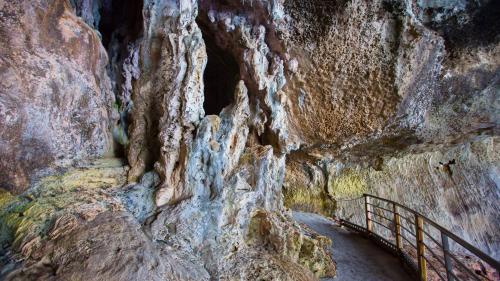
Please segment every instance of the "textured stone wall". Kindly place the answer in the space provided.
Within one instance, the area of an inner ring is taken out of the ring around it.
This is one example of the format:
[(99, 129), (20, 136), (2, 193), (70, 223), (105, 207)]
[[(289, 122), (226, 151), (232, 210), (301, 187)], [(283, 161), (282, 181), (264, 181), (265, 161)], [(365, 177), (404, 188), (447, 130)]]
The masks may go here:
[[(189, 253), (199, 258), (212, 277), (222, 279), (251, 279), (258, 276), (271, 276), (287, 280), (297, 278), (307, 280), (319, 276), (333, 276), (334, 264), (323, 249), (325, 245), (303, 235), (283, 207), (281, 188), (284, 174), (286, 145), (282, 103), (278, 97), (284, 84), (283, 60), (267, 46), (266, 35), (280, 19), (272, 18), (274, 11), (280, 9), (281, 5), (269, 6), (267, 2), (222, 4), (208, 1), (199, 2), (181, 1), (180, 5), (163, 1), (145, 2), (145, 37), (141, 44), (141, 74), (132, 97), (134, 105), (128, 155), (131, 168), (128, 179), (133, 180), (145, 171), (152, 162), (161, 179), (155, 195), (156, 205), (163, 210), (150, 225), (154, 239), (177, 245)], [(233, 92), (232, 103), (225, 107), (219, 115), (205, 115), (203, 104), (205, 98), (216, 98), (204, 92), (203, 75), (207, 61), (206, 44), (198, 24), (203, 25), (206, 38), (210, 37), (214, 44), (233, 58), (239, 67), (240, 80)], [(306, 255), (297, 255), (305, 247), (309, 247), (313, 242), (312, 251)], [(158, 147), (147, 145), (148, 138), (157, 138)], [(266, 28), (261, 22), (267, 21), (270, 26)], [(244, 269), (240, 268), (240, 264), (250, 264)], [(276, 266), (283, 267), (279, 270), (270, 270)], [(313, 276), (304, 266), (314, 271)], [(154, 111), (148, 110), (148, 106), (154, 106)], [(290, 273), (284, 268), (294, 268)], [(260, 268), (256, 272), (251, 267)]]
[(110, 127), (112, 116), (111, 110), (114, 98), (110, 90), (110, 82), (105, 72), (105, 68), (108, 58), (97, 33), (76, 16), (68, 1), (17, 1), (0, 4), (0, 33), (2, 38), (0, 47), (0, 187), (16, 192), (21, 192), (28, 187), (32, 179), (54, 167), (66, 166), (76, 161), (90, 158), (101, 157), (112, 150)]
[[(332, 180), (328, 191), (337, 198), (352, 198), (357, 197), (364, 193), (368, 193), (399, 202), (425, 215), (495, 258), (499, 257), (499, 223), (500, 219), (498, 203), (500, 196), (498, 189), (499, 170), (498, 137), (493, 137), (462, 144), (448, 148), (442, 148), (421, 153), (405, 154), (397, 157), (385, 158), (378, 170), (359, 166), (345, 166), (340, 163), (331, 168)], [(351, 216), (353, 204), (346, 202), (338, 204), (340, 216)], [(363, 219), (358, 217), (358, 222)]]
[(291, 17), (291, 32), (289, 42), (290, 54), (298, 60), (298, 70), (287, 85), (288, 105), (287, 115), (298, 137), (307, 144), (322, 143), (337, 143), (357, 137), (365, 137), (383, 128), (389, 118), (393, 116), (401, 99), (396, 83), (398, 56), (398, 48), (401, 43), (402, 21), (394, 11), (390, 11), (382, 1), (361, 1), (340, 1), (322, 2), (286, 1), (285, 10)]
[[(326, 249), (330, 241), (307, 232), (292, 220), (290, 212), (283, 207), (282, 192), (286, 154), (294, 145), (288, 141), (284, 105), (285, 66), (290, 61), (268, 40), (284, 22), (282, 2), (266, 1), (223, 3), (216, 1), (191, 1), (148, 0), (142, 3), (142, 17), (134, 17), (139, 23), (124, 21), (121, 27), (107, 17), (115, 6), (115, 1), (80, 1), (62, 2), (66, 12), (94, 36), (99, 53), (103, 55), (99, 78), (106, 79), (108, 94), (117, 101), (113, 108), (120, 117), (109, 121), (104, 132), (115, 136), (115, 142), (123, 146), (128, 166), (121, 169), (120, 184), (113, 181), (88, 190), (95, 185), (86, 178), (76, 185), (68, 180), (95, 168), (86, 166), (64, 175), (55, 184), (44, 179), (35, 187), (43, 192), (33, 193), (33, 185), (23, 196), (29, 196), (30, 203), (7, 192), (3, 193), (2, 232), (10, 233), (2, 242), (2, 253), (10, 250), (26, 258), (6, 279), (11, 280), (24, 277), (48, 279), (51, 274), (78, 279), (91, 271), (98, 279), (128, 280), (133, 279), (202, 280), (249, 280), (258, 279), (283, 280), (315, 280), (321, 276), (335, 276), (335, 265)], [(236, 61), (239, 76), (230, 101), (218, 115), (206, 116), (203, 106), (205, 98), (215, 98), (204, 90), (203, 75), (207, 61), (207, 45), (198, 24), (203, 25), (206, 38)], [(58, 254), (66, 248), (83, 243), (88, 246), (85, 261), (80, 263), (78, 256), (85, 249), (78, 246), (67, 249), (67, 260)], [(111, 224), (117, 224), (115, 236), (120, 243), (107, 243)], [(145, 252), (148, 257), (141, 259), (117, 253), (121, 251)], [(40, 219), (30, 204), (47, 208), (44, 219)], [(130, 258), (139, 270), (118, 270)], [(81, 205), (73, 200), (79, 195), (97, 205)], [(60, 209), (79, 214), (83, 220), (65, 217)], [(30, 214), (27, 219), (13, 219), (20, 209)], [(24, 223), (37, 231), (32, 235), (23, 235)], [(124, 31), (124, 26), (139, 30), (134, 36)], [(128, 10), (135, 1), (125, 1), (122, 9)], [(102, 45), (106, 46), (109, 62), (105, 74), (106, 59)], [(171, 260), (180, 259), (179, 268), (172, 268)], [(94, 262), (104, 258), (104, 264), (97, 270)], [(129, 184), (121, 183), (126, 172)], [(108, 249), (104, 256), (96, 248)], [(49, 200), (52, 193), (57, 198)], [(84, 19), (76, 18), (74, 12)]]
[[(288, 99), (286, 108), (290, 132), (301, 146), (288, 157), (284, 192), (287, 206), (305, 210), (312, 210), (327, 214), (335, 210), (340, 214), (350, 216), (354, 213), (351, 202), (341, 204), (337, 200), (356, 197), (365, 192), (371, 192), (401, 202), (429, 215), (473, 244), (494, 256), (498, 256), (498, 209), (495, 205), (498, 200), (498, 161), (495, 149), (499, 125), (499, 58), (498, 21), (492, 13), (500, 9), (496, 1), (431, 1), (335, 1), (325, 7), (305, 4), (298, 1), (285, 1), (285, 13), (291, 16), (292, 32), (288, 40), (294, 43), (290, 49), (297, 59), (298, 69), (285, 86)], [(449, 175), (438, 162), (446, 163), (456, 159), (456, 164), (449, 166), (458, 173)], [(325, 13), (336, 15), (329, 19)]]
[[(310, 280), (335, 274), (335, 266), (325, 248), (330, 242), (310, 233), (294, 222), (286, 206), (329, 214), (333, 211), (349, 213), (354, 205), (342, 206), (336, 199), (370, 192), (394, 199), (426, 213), (491, 254), (498, 257), (498, 156), (496, 152), (499, 111), (498, 96), (500, 55), (498, 37), (497, 1), (338, 0), (334, 1), (264, 0), (244, 1), (180, 0), (118, 0), (18, 1), (0, 4), (0, 78), (0, 187), (9, 190), (0, 192), (2, 253), (16, 253), (25, 259), (9, 278), (36, 277), (50, 279), (51, 274), (79, 278), (103, 258), (107, 263), (93, 274), (104, 280), (116, 275), (116, 280), (142, 279), (195, 280)], [(82, 164), (107, 153), (128, 160), (118, 166), (119, 180), (109, 179), (101, 169)], [(208, 76), (228, 83), (224, 101), (203, 83), (205, 71), (216, 71)], [(68, 256), (57, 254), (71, 246), (84, 244), (96, 236), (85, 262), (78, 260), (85, 247), (68, 249)], [(206, 68), (207, 60), (231, 61), (231, 67)], [(75, 184), (71, 179), (92, 171), (100, 185), (87, 178)], [(147, 258), (118, 254), (123, 250), (147, 253)], [(66, 175), (57, 170), (74, 164), (80, 167)], [(207, 115), (203, 104), (217, 107), (216, 115)], [(132, 259), (138, 270), (119, 270)], [(84, 219), (64, 216), (65, 211), (77, 213)], [(101, 255), (97, 248), (105, 246), (110, 255)], [(57, 178), (35, 179), (58, 172)], [(34, 235), (25, 235), (24, 229), (35, 229)], [(440, 165), (455, 158), (453, 166)], [(112, 224), (120, 225), (112, 237)], [(118, 236), (116, 244), (105, 242)]]
[[(292, 56), (297, 59), (298, 70), (290, 79), (286, 86), (287, 102), (287, 116), (295, 136), (304, 148), (330, 147), (334, 153), (346, 147), (362, 143), (373, 143), (383, 139), (381, 154), (387, 149), (400, 150), (400, 144), (406, 146), (419, 142), (443, 142), (458, 141), (466, 135), (496, 129), (498, 70), (499, 54), (495, 31), (489, 30), (498, 24), (493, 18), (483, 15), (490, 9), (498, 9), (492, 1), (483, 1), (479, 4), (458, 5), (456, 9), (451, 9), (448, 2), (434, 2), (436, 7), (424, 7), (420, 2), (406, 1), (337, 1), (321, 6), (305, 4), (300, 1), (285, 1), (285, 11), (291, 18), (288, 36), (285, 40)], [(480, 40), (475, 37), (476, 30), (483, 26), (486, 39)], [(462, 32), (464, 38), (459, 42), (449, 34)], [(445, 11), (442, 15), (431, 14), (441, 8)], [(328, 18), (324, 13), (335, 14)], [(463, 19), (455, 23), (455, 17)]]
[[(499, 172), (498, 137), (487, 137), (449, 147), (440, 147), (422, 152), (408, 152), (397, 155), (380, 158), (377, 166), (370, 166), (365, 163), (357, 163), (337, 161), (328, 162), (326, 171), (308, 161), (292, 161), (288, 164), (284, 191), (287, 205), (294, 209), (314, 211), (349, 219), (364, 226), (363, 200), (351, 201), (349, 199), (359, 198), (364, 192), (399, 202), (425, 215), (495, 258), (499, 256), (498, 231), (499, 212), (497, 204), (499, 197), (498, 186)], [(288, 167), (299, 166), (299, 168), (288, 169)]]

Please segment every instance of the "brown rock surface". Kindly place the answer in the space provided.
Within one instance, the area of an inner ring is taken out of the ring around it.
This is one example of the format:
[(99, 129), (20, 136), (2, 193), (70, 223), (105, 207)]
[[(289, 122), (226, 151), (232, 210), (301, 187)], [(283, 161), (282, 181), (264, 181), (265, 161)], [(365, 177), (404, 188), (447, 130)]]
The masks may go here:
[[(123, 13), (116, 12), (113, 19), (106, 18), (117, 6), (114, 2), (74, 1), (75, 11), (64, 1), (45, 6), (49, 12), (58, 7), (65, 18), (73, 19), (94, 37), (86, 41), (97, 40), (94, 48), (80, 53), (79, 67), (84, 74), (90, 69), (96, 80), (78, 82), (106, 82), (107, 89), (95, 93), (95, 102), (114, 91), (121, 119), (111, 125), (108, 116), (94, 115), (84, 119), (90, 122), (95, 118), (107, 123), (102, 132), (108, 134), (112, 130), (116, 141), (124, 146), (130, 169), (123, 169), (132, 185), (124, 186), (122, 173), (119, 182), (112, 181), (108, 190), (106, 175), (91, 167), (81, 170), (85, 174), (90, 173), (96, 179), (82, 178), (76, 185), (66, 179), (75, 176), (71, 171), (54, 185), (43, 178), (22, 195), (30, 200), (6, 194), (5, 214), (2, 220), (6, 234), (3, 241), (12, 254), (26, 259), (6, 278), (81, 279), (93, 273), (96, 280), (158, 279), (185, 280), (269, 278), (285, 280), (312, 280), (322, 276), (334, 276), (335, 267), (326, 250), (329, 240), (304, 233), (283, 207), (281, 189), (285, 165), (285, 154), (289, 148), (283, 105), (284, 61), (266, 40), (267, 31), (263, 21), (273, 21), (272, 26), (283, 21), (274, 14), (282, 9), (281, 4), (273, 8), (262, 2), (254, 6), (242, 2), (229, 5), (208, 2), (202, 3), (186, 0), (178, 2), (157, 0), (144, 2), (142, 16), (133, 18), (143, 21), (142, 32), (127, 34), (124, 27), (134, 29), (141, 24), (124, 21), (122, 26), (116, 25)], [(207, 60), (214, 63), (216, 74), (235, 83), (224, 93), (228, 103), (220, 104), (212, 83), (205, 90), (204, 72)], [(252, 220), (256, 212), (264, 216), (269, 232), (249, 239), (249, 234), (257, 223)], [(217, 64), (218, 56), (235, 64), (231, 74)], [(72, 49), (85, 46), (81, 44), (74, 46), (62, 46), (60, 52), (71, 60)], [(107, 70), (112, 82), (104, 71), (106, 57), (97, 33), (101, 36), (110, 58)], [(29, 210), (30, 217), (23, 219), (15, 218), (18, 208)], [(127, 0), (122, 7), (126, 11), (142, 5)], [(259, 271), (234, 271), (243, 264)], [(89, 25), (99, 30), (92, 30), (72, 13), (80, 14)], [(247, 11), (244, 16), (236, 12), (239, 6)], [(89, 154), (80, 158), (86, 161), (94, 156)], [(204, 104), (204, 98), (212, 100), (212, 105)], [(84, 202), (73, 202), (80, 194)], [(34, 231), (33, 235), (25, 233), (26, 228)], [(205, 111), (220, 114), (205, 116)], [(92, 57), (100, 64), (94, 67)], [(13, 3), (9, 8), (20, 7)], [(18, 151), (11, 148), (2, 151)]]
[(382, 1), (334, 1), (330, 3), (305, 3), (301, 1), (285, 1), (285, 10), (291, 17), (291, 32), (289, 40), (290, 55), (297, 59), (299, 67), (286, 86), (289, 101), (287, 113), (292, 127), (305, 143), (312, 145), (318, 143), (339, 143), (354, 138), (365, 137), (383, 128), (396, 111), (401, 98), (396, 82), (399, 46), (401, 42), (402, 23), (399, 17), (387, 10)]
[[(309, 232), (293, 221), (287, 206), (328, 214), (334, 211), (348, 213), (353, 206), (341, 206), (335, 199), (371, 192), (395, 199), (425, 212), (496, 256), (498, 226), (487, 224), (476, 228), (472, 221), (498, 221), (498, 156), (495, 152), (499, 124), (499, 54), (497, 2), (492, 0), (470, 1), (360, 0), (316, 1), (284, 0), (224, 1), (200, 0), (88, 0), (24, 1), (0, 2), (0, 185), (7, 190), (0, 193), (0, 238), (3, 256), (9, 261), (24, 258), (8, 278), (83, 279), (93, 274), (96, 280), (158, 279), (177, 280), (311, 280), (335, 274), (335, 265), (326, 251), (329, 240)], [(104, 166), (86, 165), (92, 159), (108, 155), (128, 160)], [(434, 166), (454, 160), (457, 166)]]
[(24, 191), (36, 175), (56, 166), (65, 166), (79, 160), (103, 156), (112, 150), (112, 144), (109, 127), (113, 97), (109, 90), (110, 86), (105, 70), (107, 56), (97, 34), (79, 18), (74, 15), (67, 1), (62, 0), (52, 1), (1, 1), (0, 6), (0, 58), (0, 186), (16, 192)]

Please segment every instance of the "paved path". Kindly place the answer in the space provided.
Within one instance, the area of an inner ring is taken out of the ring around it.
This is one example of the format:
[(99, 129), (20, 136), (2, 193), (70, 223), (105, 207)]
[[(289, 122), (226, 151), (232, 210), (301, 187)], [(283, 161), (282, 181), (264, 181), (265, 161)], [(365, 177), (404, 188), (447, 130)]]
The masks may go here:
[(412, 281), (411, 277), (406, 273), (398, 259), (377, 246), (367, 239), (357, 234), (344, 229), (338, 226), (331, 221), (322, 216), (310, 213), (294, 212), (293, 217), (299, 222), (307, 225), (319, 234), (329, 237), (333, 242), (331, 251), (337, 264), (337, 276), (334, 278), (325, 278), (321, 281)]

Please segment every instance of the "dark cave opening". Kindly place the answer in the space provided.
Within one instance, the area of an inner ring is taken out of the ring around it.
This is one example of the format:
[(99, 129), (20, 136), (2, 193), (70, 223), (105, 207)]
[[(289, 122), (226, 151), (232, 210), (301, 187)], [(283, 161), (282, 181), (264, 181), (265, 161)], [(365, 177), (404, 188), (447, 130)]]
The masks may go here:
[(202, 32), (202, 34), (206, 47), (207, 55), (208, 59), (206, 68), (203, 75), (204, 87), (204, 102), (203, 106), (206, 115), (217, 115), (221, 112), (223, 108), (231, 104), (234, 98), (233, 96), (237, 84), (240, 79), (239, 65), (233, 56), (229, 51), (224, 50), (218, 46), (213, 35), (208, 28), (200, 20), (196, 20)]
[(131, 94), (129, 89), (124, 89), (123, 85), (125, 81), (124, 76), (124, 63), (129, 57), (142, 33), (143, 29), (143, 0), (102, 0), (99, 11), (100, 17), (98, 29), (101, 34), (102, 43), (107, 51), (109, 59), (109, 63), (107, 67), (109, 77), (112, 81), (112, 85), (120, 117), (113, 130), (114, 148), (114, 155), (117, 157), (125, 157), (125, 150), (128, 140), (128, 136), (129, 112), (131, 108)]
[[(498, 42), (500, 33), (500, 21), (497, 19), (500, 12), (500, 1), (485, 1), (484, 5), (476, 1), (470, 1), (467, 5), (467, 12), (471, 17), (468, 21), (462, 24), (460, 16), (454, 16), (442, 22), (429, 24), (431, 28), (439, 32), (445, 38), (446, 46), (452, 56), (454, 56), (455, 51), (467, 48), (482, 46), (486, 46)], [(430, 19), (443, 12), (443, 8), (427, 8), (425, 11), (427, 17)]]
[(129, 43), (135, 41), (142, 33), (143, 20), (142, 16), (143, 2), (142, 0), (104, 0), (100, 11), (101, 17), (99, 24), (99, 30), (102, 36), (102, 41), (105, 48), (109, 51), (111, 42), (115, 40), (121, 45), (125, 46)]

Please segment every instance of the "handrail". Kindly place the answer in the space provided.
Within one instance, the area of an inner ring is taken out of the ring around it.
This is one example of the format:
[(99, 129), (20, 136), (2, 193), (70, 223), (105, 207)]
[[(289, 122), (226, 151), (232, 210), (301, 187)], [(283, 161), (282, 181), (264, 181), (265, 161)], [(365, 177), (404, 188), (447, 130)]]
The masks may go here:
[[(383, 241), (382, 245), (390, 250), (408, 264), (410, 268), (415, 268), (415, 264), (407, 257), (411, 256), (402, 245), (402, 238), (417, 250), (417, 255), (416, 259), (418, 264), (417, 273), (420, 281), (428, 281), (427, 267), (433, 270), (441, 279), (444, 272), (448, 281), (458, 281), (460, 280), (452, 269), (458, 268), (454, 265), (459, 265), (473, 279), (478, 280), (479, 278), (456, 257), (450, 250), (448, 241), (450, 239), (474, 255), (482, 261), (488, 264), (499, 273), (500, 271), (500, 263), (488, 255), (457, 236), (427, 217), (416, 211), (397, 202), (391, 200), (368, 194), (363, 194), (364, 199), (366, 227), (363, 227), (346, 220), (340, 219), (342, 225), (364, 233), (375, 239), (376, 242)], [(397, 208), (403, 209), (414, 216), (413, 223), (410, 218), (403, 217), (409, 222), (415, 226), (416, 234), (409, 232), (414, 236), (408, 238), (402, 235), (401, 229), (408, 231), (401, 223), (400, 219), (402, 216)], [(434, 249), (438, 248), (442, 251), (444, 260), (441, 260), (430, 247), (425, 244), (425, 238), (429, 238), (437, 245)], [(423, 229), (427, 226), (431, 226), (439, 231), (441, 244), (428, 232)], [(386, 228), (393, 237), (389, 238), (384, 237), (383, 234), (377, 233), (373, 223)], [(427, 249), (440, 262), (439, 266), (443, 271), (437, 271), (438, 264), (431, 264), (425, 253)], [(371, 199), (382, 201), (392, 205), (392, 211), (385, 207), (377, 206)], [(392, 214), (392, 218), (379, 215), (372, 210), (375, 208), (381, 209)], [(380, 222), (376, 221), (372, 215), (383, 218), (392, 223), (388, 226)], [(394, 237), (395, 244), (390, 241)], [(409, 241), (414, 240), (415, 244)]]
[(412, 213), (416, 214), (425, 220), (434, 227), (436, 228), (459, 244), (484, 261), (492, 266), (498, 271), (500, 271), (500, 263), (478, 249), (454, 234), (449, 231), (432, 220), (421, 214), (409, 208), (394, 201), (375, 196), (368, 194), (363, 194), (364, 197), (368, 196), (380, 200), (397, 205), (399, 207), (403, 208)]

